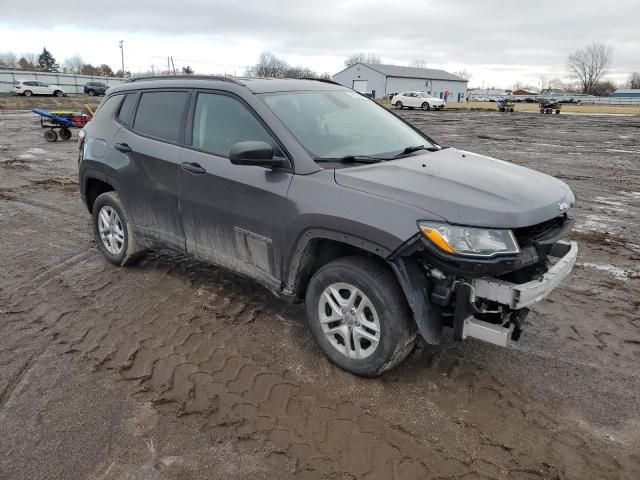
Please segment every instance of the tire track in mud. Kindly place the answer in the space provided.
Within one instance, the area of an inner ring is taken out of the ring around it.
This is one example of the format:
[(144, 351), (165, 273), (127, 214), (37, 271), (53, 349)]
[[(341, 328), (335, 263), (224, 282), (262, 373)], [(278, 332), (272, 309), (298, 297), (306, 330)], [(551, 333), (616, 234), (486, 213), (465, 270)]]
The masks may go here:
[[(116, 369), (124, 380), (138, 382), (140, 395), (148, 396), (161, 414), (198, 417), (213, 443), (230, 442), (238, 453), (264, 452), (273, 466), (311, 477), (337, 475), (346, 478), (455, 478), (463, 472), (482, 477), (525, 474), (532, 478), (552, 478), (569, 455), (578, 455), (571, 461), (585, 472), (600, 470), (616, 471), (621, 468), (610, 460), (590, 459), (589, 445), (579, 437), (562, 432), (551, 418), (527, 407), (525, 398), (488, 374), (467, 372), (456, 359), (441, 358), (434, 367), (467, 392), (464, 407), (471, 411), (504, 411), (504, 415), (465, 418), (459, 408), (441, 412), (447, 421), (441, 438), (417, 434), (352, 401), (326, 393), (261, 352), (237, 340), (245, 325), (274, 314), (273, 306), (251, 297), (252, 285), (180, 256), (159, 256), (131, 271), (110, 268), (97, 259), (59, 277), (62, 288), (71, 277), (75, 285), (57, 300), (47, 299), (48, 312), (41, 310), (42, 303), (23, 300), (15, 308), (22, 319), (26, 312), (32, 323), (45, 324), (59, 333), (56, 342), (66, 344), (68, 354), (80, 354), (96, 369)], [(447, 429), (462, 431), (478, 445), (454, 445), (446, 437)], [(512, 430), (502, 428), (512, 421), (527, 427), (528, 444), (525, 449)], [(439, 397), (439, 407), (459, 404), (460, 387)], [(80, 308), (53, 315), (67, 303), (79, 304)], [(138, 302), (139, 292), (150, 292), (150, 302)]]

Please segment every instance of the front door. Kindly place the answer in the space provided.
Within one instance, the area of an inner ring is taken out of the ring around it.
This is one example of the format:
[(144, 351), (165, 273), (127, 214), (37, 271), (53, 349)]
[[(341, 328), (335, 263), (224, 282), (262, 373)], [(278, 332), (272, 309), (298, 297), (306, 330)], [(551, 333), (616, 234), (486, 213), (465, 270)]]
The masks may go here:
[(246, 104), (236, 97), (222, 93), (199, 92), (195, 100), (191, 133), (191, 149), (184, 149), (179, 153), (180, 171), (179, 175), (180, 209), (186, 240), (187, 251), (198, 257), (252, 277), (273, 288), (279, 288), (284, 205), (288, 188), (292, 179), (292, 172), (281, 169), (271, 170), (255, 166), (239, 166), (230, 163), (229, 152), (232, 145), (241, 141), (257, 140), (277, 145), (271, 135)]

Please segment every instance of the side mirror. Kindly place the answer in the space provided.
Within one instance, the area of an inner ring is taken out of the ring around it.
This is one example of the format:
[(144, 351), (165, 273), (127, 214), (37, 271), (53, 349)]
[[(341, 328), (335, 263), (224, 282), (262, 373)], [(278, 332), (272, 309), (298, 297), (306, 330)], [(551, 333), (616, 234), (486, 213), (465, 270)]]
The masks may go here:
[(272, 146), (266, 142), (258, 141), (245, 141), (234, 144), (230, 150), (230, 160), (233, 165), (245, 165), (258, 166), (266, 168), (272, 168), (286, 165), (286, 159), (274, 157), (274, 151)]

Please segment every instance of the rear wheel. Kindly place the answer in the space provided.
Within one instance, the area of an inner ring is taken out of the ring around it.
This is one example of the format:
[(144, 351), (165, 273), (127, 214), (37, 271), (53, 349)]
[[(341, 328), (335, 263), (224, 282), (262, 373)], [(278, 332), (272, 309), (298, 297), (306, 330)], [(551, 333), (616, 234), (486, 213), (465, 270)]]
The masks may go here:
[(58, 138), (58, 135), (55, 130), (51, 129), (44, 131), (44, 137), (47, 142), (56, 142)]
[(306, 296), (306, 311), (312, 335), (326, 356), (339, 367), (356, 375), (367, 376), (376, 376), (400, 363), (410, 352), (415, 342), (415, 330), (405, 298), (393, 274), (383, 265), (365, 257), (348, 257), (335, 260), (322, 267), (312, 278), (308, 286)]
[(424, 102), (422, 105), (422, 109), (426, 111), (430, 110), (430, 106), (428, 102)]
[(96, 94), (97, 93), (93, 90), (89, 90), (88, 94), (90, 95), (88, 96), (95, 96)]
[(24, 96), (28, 97), (32, 96), (32, 91), (28, 90), (26, 90), (23, 92)]
[(135, 237), (130, 223), (117, 193), (112, 191), (101, 194), (95, 201), (92, 213), (94, 236), (99, 249), (108, 261), (117, 266), (124, 266), (133, 263), (141, 257), (145, 251)]
[(61, 128), (59, 134), (60, 138), (65, 141), (69, 140), (72, 136), (72, 132), (67, 128)]
[(399, 101), (395, 103), (395, 107), (398, 109), (402, 109), (403, 107), (403, 105), (401, 101)]

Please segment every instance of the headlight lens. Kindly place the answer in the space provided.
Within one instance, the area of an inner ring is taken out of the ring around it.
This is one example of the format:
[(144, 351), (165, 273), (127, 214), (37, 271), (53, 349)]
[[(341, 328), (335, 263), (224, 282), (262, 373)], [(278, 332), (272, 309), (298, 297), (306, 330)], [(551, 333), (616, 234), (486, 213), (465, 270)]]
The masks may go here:
[(490, 229), (456, 226), (446, 224), (428, 223), (420, 223), (419, 227), (423, 235), (438, 248), (445, 253), (486, 258), (501, 254), (516, 254), (520, 251), (512, 230)]

